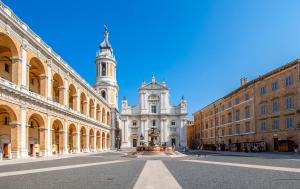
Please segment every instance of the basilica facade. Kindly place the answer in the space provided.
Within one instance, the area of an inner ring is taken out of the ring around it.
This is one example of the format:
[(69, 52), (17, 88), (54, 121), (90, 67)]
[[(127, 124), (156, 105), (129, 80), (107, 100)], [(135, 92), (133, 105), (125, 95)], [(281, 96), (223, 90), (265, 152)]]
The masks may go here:
[(114, 146), (114, 130), (117, 123), (117, 100), (118, 86), (116, 80), (116, 63), (112, 48), (109, 42), (107, 27), (104, 32), (104, 39), (96, 55), (97, 77), (94, 87), (90, 86), (78, 73), (57, 54), (50, 47), (4, 4), (0, 1), (0, 152), (1, 158), (22, 158), (32, 156), (50, 156), (58, 154), (64, 154), (86, 152), (92, 152), (109, 149)]
[(139, 103), (134, 106), (130, 106), (125, 98), (122, 101), (121, 121), (122, 137), (122, 147), (134, 147), (142, 145), (160, 145), (173, 146), (178, 148), (186, 146), (185, 118), (187, 114), (187, 103), (183, 96), (178, 105), (171, 105), (169, 101), (170, 92), (165, 81), (160, 83), (156, 81), (155, 76), (152, 76), (152, 79), (150, 83), (143, 82), (138, 91), (139, 95)]

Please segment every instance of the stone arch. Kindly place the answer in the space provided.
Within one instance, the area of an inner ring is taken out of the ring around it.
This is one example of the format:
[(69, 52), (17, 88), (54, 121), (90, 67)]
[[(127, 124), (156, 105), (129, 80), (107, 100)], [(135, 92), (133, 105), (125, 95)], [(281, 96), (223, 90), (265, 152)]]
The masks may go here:
[(69, 87), (69, 91), (68, 95), (69, 93), (69, 99), (68, 97), (69, 101), (69, 107), (74, 110), (78, 109), (77, 108), (77, 91), (74, 85), (72, 84), (70, 84)]
[(20, 57), (15, 43), (14, 42), (9, 36), (3, 33), (0, 33), (0, 77), (5, 79), (16, 84), (18, 84), (18, 74), (12, 74), (14, 73), (12, 72), (17, 73), (18, 67), (18, 63), (16, 62), (20, 61), (19, 58)]
[(101, 140), (100, 142), (101, 136), (99, 129), (96, 133), (96, 148), (97, 150), (101, 148)]
[(19, 144), (18, 140), (19, 136), (18, 127), (15, 127), (17, 123), (17, 117), (13, 109), (6, 105), (0, 105), (0, 150), (2, 151), (4, 159), (5, 158), (12, 158), (14, 152), (16, 155), (19, 149)]
[(46, 136), (45, 123), (43, 118), (40, 114), (36, 113), (34, 113), (30, 115), (30, 116), (27, 123), (28, 127), (27, 128), (28, 138), (27, 143), (28, 141), (28, 155), (30, 156), (34, 156), (39, 155), (37, 156), (45, 155), (46, 151)]
[(102, 108), (102, 123), (106, 123), (106, 112), (104, 108)]
[(92, 127), (89, 132), (89, 149), (91, 150), (95, 149), (94, 142), (95, 138), (94, 134), (94, 130)]
[(61, 121), (57, 119), (53, 121), (52, 128), (51, 136), (52, 146), (52, 153), (55, 154), (62, 154), (64, 149), (64, 134), (63, 125)]
[(95, 113), (95, 109), (94, 100), (92, 99), (90, 99), (89, 104), (89, 114), (91, 118), (94, 118)]
[(57, 102), (61, 104), (64, 104), (64, 82), (62, 77), (57, 73), (56, 72), (53, 76), (52, 83), (52, 95), (53, 101)]
[(68, 130), (68, 152), (71, 153), (76, 152), (77, 150), (77, 135), (78, 135), (76, 127), (73, 123), (69, 125)]
[(87, 148), (86, 138), (87, 136), (87, 130), (83, 125), (80, 130), (80, 149), (81, 151), (85, 151)]
[(97, 104), (96, 107), (96, 120), (100, 121), (101, 119), (101, 109), (99, 104)]
[(102, 132), (102, 149), (105, 149), (105, 145), (106, 141), (105, 143), (106, 139), (105, 132)]
[(39, 94), (45, 97), (46, 95), (46, 82), (47, 82), (45, 69), (43, 64), (38, 58), (34, 57), (32, 58), (31, 58), (29, 62), (28, 77), (28, 89), (32, 92)]
[(87, 98), (85, 94), (85, 93), (82, 92), (80, 96), (80, 111), (81, 113), (86, 115), (87, 109)]

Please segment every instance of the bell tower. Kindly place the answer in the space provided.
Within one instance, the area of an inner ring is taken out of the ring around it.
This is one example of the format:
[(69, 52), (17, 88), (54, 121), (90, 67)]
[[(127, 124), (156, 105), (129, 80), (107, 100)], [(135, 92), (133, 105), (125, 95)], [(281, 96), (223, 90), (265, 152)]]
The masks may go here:
[(104, 38), (102, 43), (100, 44), (98, 52), (96, 54), (96, 58), (95, 62), (96, 66), (96, 82), (94, 85), (95, 90), (113, 107), (117, 109), (118, 109), (118, 91), (119, 89), (116, 78), (116, 61), (115, 56), (114, 56), (112, 47), (109, 41), (109, 34), (108, 29), (106, 25), (104, 25)]

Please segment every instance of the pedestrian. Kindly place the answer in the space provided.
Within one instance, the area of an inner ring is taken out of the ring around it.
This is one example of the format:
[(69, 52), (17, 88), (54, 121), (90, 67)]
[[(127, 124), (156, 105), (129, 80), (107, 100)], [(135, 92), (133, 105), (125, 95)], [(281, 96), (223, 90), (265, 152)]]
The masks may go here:
[(298, 145), (296, 143), (294, 146), (294, 151), (297, 155), (298, 153)]

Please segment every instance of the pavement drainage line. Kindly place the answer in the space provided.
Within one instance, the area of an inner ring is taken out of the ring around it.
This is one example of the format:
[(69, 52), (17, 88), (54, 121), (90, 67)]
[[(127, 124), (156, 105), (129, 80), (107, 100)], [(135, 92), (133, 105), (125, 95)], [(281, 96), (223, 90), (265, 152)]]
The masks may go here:
[(182, 188), (174, 177), (170, 172), (168, 169), (161, 160), (147, 160), (145, 165), (140, 175), (139, 175), (138, 179), (133, 188), (134, 189), (142, 189), (140, 188), (147, 189), (159, 188), (168, 189), (182, 189)]
[(206, 164), (221, 165), (237, 167), (249, 168), (260, 169), (268, 170), (281, 171), (287, 172), (300, 173), (300, 169), (298, 168), (279, 167), (271, 166), (258, 165), (248, 164), (232, 163), (220, 162), (212, 161), (194, 160), (180, 160), (182, 161), (189, 162), (193, 162)]
[(97, 165), (101, 165), (117, 163), (126, 162), (130, 160), (117, 160), (115, 161), (102, 162), (94, 163), (90, 163), (75, 165), (60, 166), (56, 167), (42, 168), (38, 169), (24, 170), (20, 171), (16, 171), (6, 172), (0, 173), (0, 179), (1, 177), (14, 176), (28, 174), (44, 172), (55, 171), (69, 169), (85, 167), (95, 166)]

